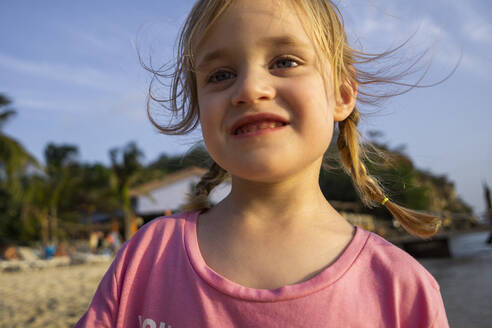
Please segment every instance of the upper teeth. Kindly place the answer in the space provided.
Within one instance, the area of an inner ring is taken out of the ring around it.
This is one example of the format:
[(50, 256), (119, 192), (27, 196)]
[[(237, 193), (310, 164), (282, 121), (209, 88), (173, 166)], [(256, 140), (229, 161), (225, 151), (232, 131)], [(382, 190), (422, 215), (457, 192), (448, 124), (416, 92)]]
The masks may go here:
[(278, 127), (283, 125), (285, 124), (277, 121), (264, 121), (262, 122), (256, 122), (247, 124), (237, 129), (234, 133), (236, 135), (244, 133), (255, 132), (253, 131), (269, 128), (273, 128)]

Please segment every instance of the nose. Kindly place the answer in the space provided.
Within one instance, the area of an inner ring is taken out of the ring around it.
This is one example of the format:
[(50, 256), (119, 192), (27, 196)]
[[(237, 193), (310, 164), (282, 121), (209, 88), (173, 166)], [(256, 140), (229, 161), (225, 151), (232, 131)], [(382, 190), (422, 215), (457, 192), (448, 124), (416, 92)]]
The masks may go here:
[(248, 104), (256, 104), (261, 101), (275, 98), (276, 91), (272, 83), (271, 78), (268, 73), (263, 71), (263, 68), (250, 68), (246, 70), (236, 78), (236, 86), (231, 100), (233, 105), (236, 106)]

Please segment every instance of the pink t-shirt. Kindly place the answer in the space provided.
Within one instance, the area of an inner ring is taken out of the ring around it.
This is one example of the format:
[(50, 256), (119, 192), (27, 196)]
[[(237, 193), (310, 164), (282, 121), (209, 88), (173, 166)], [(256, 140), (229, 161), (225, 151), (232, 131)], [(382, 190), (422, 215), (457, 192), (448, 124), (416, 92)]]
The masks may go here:
[(335, 262), (308, 281), (271, 290), (244, 287), (214, 272), (205, 262), (201, 255), (197, 241), (196, 226), (198, 212), (189, 212), (156, 219), (142, 227), (120, 250), (116, 258), (101, 281), (87, 313), (81, 318), (75, 327), (134, 327), (157, 328), (210, 327), (372, 327), (449, 327), (437, 282), (419, 263), (406, 253), (377, 235), (356, 227), (354, 238)]

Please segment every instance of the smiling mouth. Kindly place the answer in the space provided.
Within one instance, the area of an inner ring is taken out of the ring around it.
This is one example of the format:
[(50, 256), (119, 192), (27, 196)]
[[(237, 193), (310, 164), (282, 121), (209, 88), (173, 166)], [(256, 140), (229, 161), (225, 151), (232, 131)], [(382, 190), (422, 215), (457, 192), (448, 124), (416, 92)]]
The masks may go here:
[(287, 123), (280, 122), (276, 121), (264, 121), (260, 122), (256, 122), (247, 124), (242, 126), (234, 131), (233, 135), (250, 135), (263, 130), (269, 130), (278, 128), (287, 125)]

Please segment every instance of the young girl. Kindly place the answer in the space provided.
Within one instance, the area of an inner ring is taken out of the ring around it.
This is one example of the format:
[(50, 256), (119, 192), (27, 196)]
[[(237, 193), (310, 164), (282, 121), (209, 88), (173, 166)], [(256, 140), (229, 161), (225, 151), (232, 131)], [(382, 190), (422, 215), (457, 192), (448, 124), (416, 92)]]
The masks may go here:
[[(361, 71), (356, 65), (369, 57), (348, 46), (339, 12), (329, 0), (199, 0), (188, 17), (180, 38), (178, 59), (172, 87), (171, 108), (181, 120), (174, 125), (159, 128), (167, 134), (188, 133), (200, 123), (205, 144), (215, 162), (197, 186), (189, 211), (154, 220), (142, 228), (121, 249), (99, 286), (88, 310), (76, 327), (143, 327), (158, 328), (203, 327), (447, 327), (448, 323), (438, 285), (432, 276), (409, 255), (378, 236), (348, 223), (323, 197), (318, 181), (324, 155), (330, 143), (336, 121), (339, 130), (338, 143), (342, 164), (350, 174), (367, 205), (380, 204), (388, 208), (408, 231), (418, 236), (429, 236), (436, 232), (439, 221), (434, 217), (403, 208), (388, 200), (375, 179), (369, 176), (359, 154), (357, 125), (360, 118), (356, 105), (359, 85), (382, 81)], [(207, 194), (229, 174), (233, 190), (224, 200), (212, 208), (207, 203)]]

